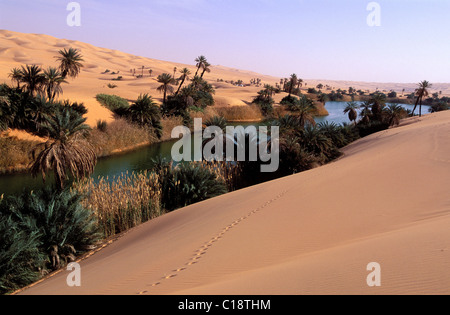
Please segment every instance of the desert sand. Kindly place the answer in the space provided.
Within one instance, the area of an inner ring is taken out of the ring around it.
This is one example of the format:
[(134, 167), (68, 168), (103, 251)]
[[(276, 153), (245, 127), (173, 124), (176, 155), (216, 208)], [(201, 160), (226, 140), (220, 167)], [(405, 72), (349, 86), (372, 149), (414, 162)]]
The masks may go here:
[[(84, 67), (79, 77), (74, 80), (69, 79), (69, 84), (62, 85), (64, 93), (60, 98), (84, 103), (88, 109), (87, 122), (90, 126), (95, 126), (98, 120), (113, 121), (112, 113), (102, 106), (94, 99), (98, 93), (114, 94), (130, 100), (136, 100), (141, 93), (150, 93), (157, 101), (162, 102), (162, 94), (155, 90), (159, 85), (156, 80), (157, 76), (163, 73), (173, 74), (174, 66), (179, 70), (185, 67), (191, 70), (193, 76), (196, 70), (194, 62), (190, 65), (152, 59), (133, 55), (72, 40), (60, 39), (46, 35), (18, 33), (6, 30), (0, 30), (0, 83), (12, 84), (8, 75), (12, 68), (27, 64), (35, 64), (46, 68), (50, 66), (57, 67), (58, 63), (55, 58), (60, 50), (71, 47), (79, 49), (84, 58)], [(251, 79), (260, 78), (263, 84), (275, 84), (280, 82), (280, 78), (244, 70), (235, 69), (218, 65), (213, 65), (210, 73), (206, 73), (204, 78), (214, 86), (216, 90), (215, 98), (216, 106), (244, 106), (250, 103), (262, 87), (240, 87), (224, 82), (218, 82), (218, 79), (231, 82), (241, 80), (248, 85)], [(400, 94), (404, 88), (406, 94), (415, 90), (417, 84), (383, 83), (319, 80), (310, 80), (303, 78), (305, 82), (304, 89), (316, 86), (320, 83), (336, 88), (347, 89), (351, 86), (357, 89), (373, 91), (395, 89)], [(431, 93), (442, 91), (443, 95), (450, 95), (450, 84), (441, 84), (433, 82)], [(144, 73), (144, 78), (138, 79), (131, 74), (130, 69), (136, 69), (136, 75)], [(279, 102), (285, 94), (276, 95), (275, 101)], [(111, 81), (121, 75), (124, 79), (120, 81)], [(109, 83), (117, 85), (114, 89), (107, 88)], [(301, 77), (300, 69), (293, 69), (292, 72), (296, 72)], [(153, 69), (152, 78), (149, 73), (149, 69)], [(111, 73), (103, 73), (108, 69)], [(209, 60), (212, 64), (215, 60)], [(118, 74), (112, 75), (112, 71)], [(286, 77), (291, 75), (287, 72)]]
[[(400, 127), (387, 130), (357, 141), (344, 149), (344, 157), (323, 167), (232, 193), (173, 212), (132, 230), (102, 250), (81, 262), (82, 285), (78, 288), (69, 288), (66, 283), (67, 271), (63, 271), (21, 293), (24, 294), (236, 294), (450, 294), (450, 197), (448, 190), (450, 183), (450, 111), (404, 120)], [(371, 261), (381, 264), (381, 287), (370, 288), (365, 281), (369, 273), (366, 269)]]

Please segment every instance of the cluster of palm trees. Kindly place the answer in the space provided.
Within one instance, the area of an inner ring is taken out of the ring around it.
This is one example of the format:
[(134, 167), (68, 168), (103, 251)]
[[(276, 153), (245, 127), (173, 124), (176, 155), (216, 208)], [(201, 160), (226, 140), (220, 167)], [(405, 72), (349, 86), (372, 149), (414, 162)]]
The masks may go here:
[(17, 83), (17, 87), (28, 92), (33, 96), (37, 94), (45, 94), (48, 99), (53, 101), (56, 97), (63, 92), (61, 85), (69, 82), (65, 81), (67, 77), (76, 78), (79, 74), (83, 66), (81, 62), (83, 61), (81, 54), (77, 49), (70, 48), (59, 51), (59, 56), (56, 57), (60, 67), (48, 67), (46, 70), (36, 65), (27, 65), (12, 69), (9, 75), (12, 81)]
[(304, 84), (304, 80), (300, 78), (295, 73), (290, 76), (290, 78), (285, 78), (280, 80), (280, 87), (284, 92), (289, 93), (289, 97), (293, 94), (301, 94), (301, 89), (300, 89), (303, 85)]
[[(59, 55), (55, 57), (59, 63), (59, 67), (50, 67), (44, 70), (36, 65), (26, 65), (12, 70), (9, 75), (12, 81), (17, 83), (17, 89), (3, 88), (9, 102), (10, 115), (27, 121), (31, 118), (36, 127), (28, 129), (37, 131), (39, 135), (44, 135), (48, 140), (35, 148), (32, 153), (34, 162), (30, 166), (31, 173), (35, 176), (41, 173), (45, 182), (47, 172), (53, 171), (57, 188), (62, 189), (71, 172), (73, 178), (79, 178), (93, 173), (97, 158), (94, 149), (85, 138), (90, 128), (85, 123), (86, 119), (82, 116), (85, 111), (84, 107), (76, 103), (72, 104), (68, 101), (62, 102), (55, 102), (56, 97), (62, 93), (62, 83), (68, 83), (66, 78), (76, 78), (81, 72), (83, 57), (78, 49), (71, 48), (58, 51)], [(83, 107), (83, 112), (79, 109)]]
[[(180, 77), (176, 78), (176, 75), (178, 68), (174, 67), (174, 71), (173, 75), (166, 73), (161, 74), (157, 78), (157, 82), (161, 84), (157, 89), (159, 92), (163, 93), (163, 104), (165, 104), (167, 100), (167, 94), (173, 94), (178, 95), (180, 92), (184, 84), (191, 79), (191, 71), (187, 68), (183, 68), (179, 70)], [(207, 61), (206, 57), (202, 55), (195, 59), (196, 65), (196, 71), (193, 79), (192, 80), (194, 84), (200, 82), (199, 78), (203, 79), (205, 73), (211, 73), (211, 64)], [(174, 85), (179, 85), (175, 93)]]

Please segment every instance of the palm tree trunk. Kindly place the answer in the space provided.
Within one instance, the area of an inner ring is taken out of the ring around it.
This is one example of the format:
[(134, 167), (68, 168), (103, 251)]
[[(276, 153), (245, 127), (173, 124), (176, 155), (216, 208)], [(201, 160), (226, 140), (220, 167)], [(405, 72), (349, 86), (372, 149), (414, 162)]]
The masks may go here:
[(419, 117), (422, 117), (422, 98), (420, 101), (419, 113)]
[(178, 94), (181, 89), (181, 88), (185, 81), (185, 77), (183, 77), (182, 81), (178, 88), (177, 93), (176, 91), (175, 95), (179, 95)]
[(415, 112), (415, 111), (418, 105), (421, 98), (421, 96), (420, 94), (417, 98), (414, 108), (412, 114), (413, 117)]
[(166, 104), (166, 99), (167, 87), (164, 88), (164, 93), (163, 104)]

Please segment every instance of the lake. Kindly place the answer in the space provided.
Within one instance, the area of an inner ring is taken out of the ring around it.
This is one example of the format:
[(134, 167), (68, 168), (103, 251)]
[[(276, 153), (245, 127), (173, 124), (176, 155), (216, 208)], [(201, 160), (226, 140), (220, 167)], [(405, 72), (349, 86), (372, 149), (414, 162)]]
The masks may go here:
[[(169, 141), (167, 142), (154, 144), (137, 150), (119, 155), (99, 159), (95, 169), (94, 178), (102, 176), (111, 178), (127, 171), (129, 172), (147, 170), (153, 167), (152, 159), (160, 155), (171, 160), (171, 153), (172, 145), (177, 141)], [(33, 179), (29, 173), (18, 173), (20, 174), (0, 175), (0, 195), (3, 194), (7, 195), (22, 192), (24, 188), (36, 190), (43, 187), (42, 177)], [(325, 106), (330, 115), (316, 118), (317, 123), (328, 121), (339, 124), (346, 123), (351, 123), (347, 116), (343, 112), (348, 103), (344, 102), (327, 102)], [(422, 113), (428, 113), (429, 106), (423, 106)], [(414, 105), (401, 105), (406, 108), (412, 110)], [(48, 184), (52, 184), (52, 175), (48, 179)], [(241, 124), (247, 126), (252, 124)]]

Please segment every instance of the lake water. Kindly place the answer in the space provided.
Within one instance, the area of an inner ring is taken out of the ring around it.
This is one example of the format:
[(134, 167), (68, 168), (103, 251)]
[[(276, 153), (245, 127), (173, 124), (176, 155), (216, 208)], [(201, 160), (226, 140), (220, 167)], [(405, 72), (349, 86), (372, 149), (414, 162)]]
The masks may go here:
[[(111, 178), (125, 172), (139, 171), (151, 169), (153, 165), (152, 159), (160, 155), (167, 159), (171, 159), (171, 149), (175, 141), (154, 144), (128, 153), (100, 159), (95, 168), (94, 178), (102, 176)], [(24, 188), (29, 189), (37, 189), (42, 188), (43, 182), (41, 177), (33, 179), (29, 173), (21, 173), (20, 174), (0, 175), (0, 195), (3, 194), (7, 195), (22, 192)], [(348, 103), (344, 102), (327, 102), (326, 107), (330, 115), (323, 117), (317, 117), (316, 120), (318, 123), (327, 121), (339, 124), (344, 123), (351, 123), (347, 116), (343, 112)], [(429, 106), (424, 106), (422, 113), (428, 113)], [(414, 105), (401, 105), (408, 109), (413, 109)], [(52, 175), (48, 179), (48, 184), (52, 184)]]

